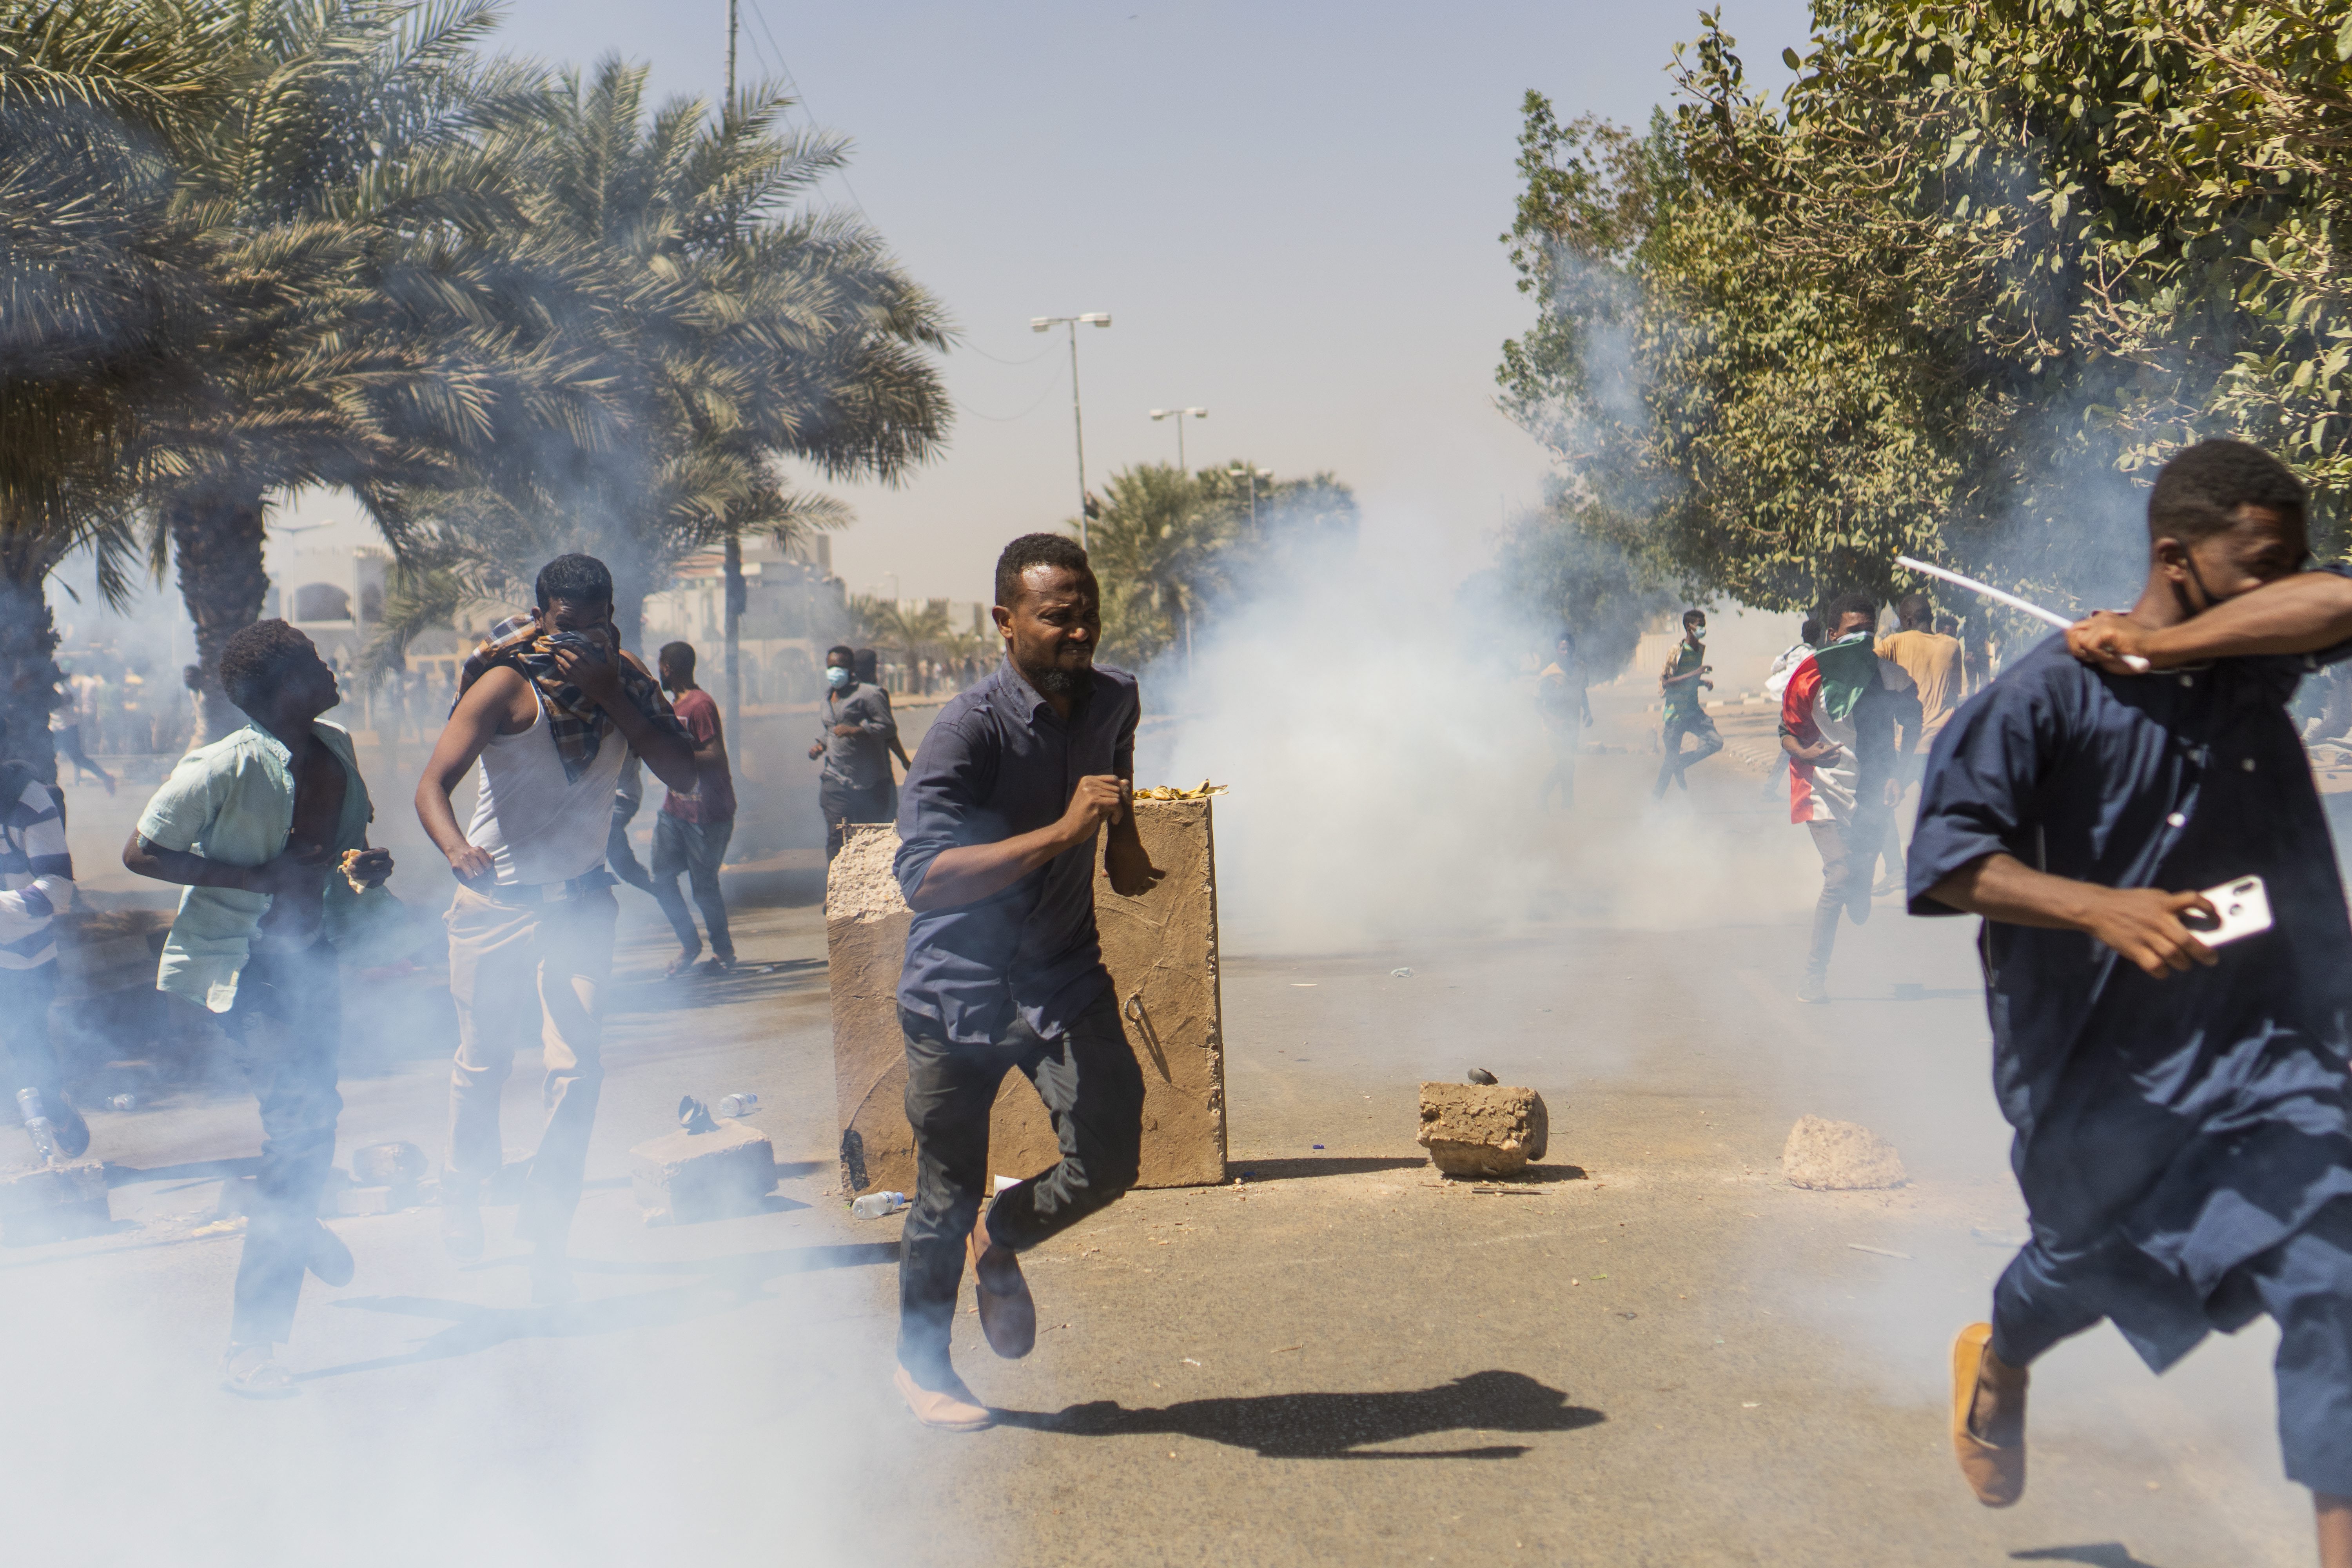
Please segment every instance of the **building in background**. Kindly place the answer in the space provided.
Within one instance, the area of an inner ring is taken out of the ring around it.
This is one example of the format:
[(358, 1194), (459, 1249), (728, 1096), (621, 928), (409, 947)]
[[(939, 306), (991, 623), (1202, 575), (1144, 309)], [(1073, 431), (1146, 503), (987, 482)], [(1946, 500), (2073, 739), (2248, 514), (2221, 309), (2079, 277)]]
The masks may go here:
[[(851, 627), (845, 586), (831, 569), (829, 538), (816, 533), (781, 548), (771, 542), (746, 540), (742, 547), (746, 600), (739, 629), (739, 656), (745, 707), (814, 701), (821, 689), (824, 648), (848, 638)], [(714, 550), (680, 560), (666, 590), (646, 597), (644, 613), (646, 654), (671, 640), (694, 644), (699, 657), (698, 678), (714, 691), (724, 693), (724, 591), (721, 553)]]

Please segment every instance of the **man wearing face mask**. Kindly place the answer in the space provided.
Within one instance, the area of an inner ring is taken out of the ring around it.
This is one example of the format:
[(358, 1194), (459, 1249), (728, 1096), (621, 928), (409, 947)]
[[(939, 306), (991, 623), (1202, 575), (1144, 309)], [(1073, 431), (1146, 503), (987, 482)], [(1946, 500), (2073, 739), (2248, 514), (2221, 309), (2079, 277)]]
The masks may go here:
[[(1686, 769), (1719, 752), (1725, 744), (1702, 703), (1700, 692), (1714, 684), (1705, 679), (1712, 669), (1705, 661), (1706, 622), (1704, 612), (1695, 608), (1685, 612), (1683, 620), (1684, 636), (1660, 676), (1664, 705), (1661, 766), (1653, 792), (1654, 799), (1662, 798), (1669, 780), (1686, 792)], [(1699, 742), (1690, 755), (1683, 755), (1682, 742), (1686, 734)]]
[[(1007, 655), (995, 672), (947, 703), (921, 742), (904, 790), (894, 871), (913, 913), (898, 997), (908, 1065), (906, 1108), (916, 1142), (917, 1188), (903, 1234), (897, 1387), (919, 1422), (945, 1429), (973, 1430), (993, 1420), (950, 1365), (950, 1339), (964, 1263), (973, 1264), (981, 1329), (995, 1353), (1017, 1359), (1034, 1346), (1036, 1314), (1016, 1256), (1118, 1198), (1137, 1176), (1144, 1084), (1103, 964), (1094, 913), (1097, 843), (1113, 892), (1137, 898), (1160, 881), (1129, 809), (1139, 693), (1131, 675), (1093, 663), (1100, 626), (1098, 589), (1082, 548), (1064, 535), (1031, 534), (1013, 541), (998, 559), (993, 616)], [(1007, 1070), (1027, 1077), (1048, 1110), (1063, 1157), (1051, 1168), (1003, 1191), (983, 1215), (992, 1108)]]
[[(451, 989), (460, 1036), (453, 1073), (451, 1149), (442, 1189), (445, 1245), (459, 1259), (479, 1257), (484, 1244), (479, 1205), (484, 1184), (500, 1170), (499, 1101), (517, 1048), (536, 1040), (544, 1048), (546, 1124), (529, 1173), (516, 1236), (534, 1249), (530, 1281), (535, 1300), (565, 1300), (573, 1294), (566, 1257), (602, 1077), (600, 991), (609, 975), (617, 909), (605, 860), (617, 780), (631, 751), (673, 791), (693, 792), (700, 779), (693, 742), (646, 669), (622, 649), (611, 619), (613, 580), (601, 561), (571, 553), (550, 562), (538, 575), (534, 613), (501, 623), (466, 663), (457, 703), (421, 777), (415, 802), (425, 830), (446, 857), (458, 884), (448, 915)], [(478, 758), (483, 771), (473, 822), (461, 831), (451, 808), (450, 793)]]
[[(1990, 1321), (1968, 1326), (1954, 1343), (1951, 1436), (1965, 1479), (1986, 1506), (2013, 1504), (2025, 1487), (2027, 1366), (2064, 1339), (2110, 1320), (2153, 1370), (2163, 1371), (2216, 1329), (2229, 1332), (2266, 1313), (2277, 1324), (2276, 1413), (2287, 1477), (2314, 1490), (2322, 1563), (2352, 1568), (2352, 933), (2330, 831), (2285, 704), (2305, 675), (2352, 658), (2352, 584), (2340, 568), (2311, 572), (2305, 487), (2284, 464), (2245, 443), (2208, 439), (2178, 453), (2158, 475), (2148, 499), (2149, 567), (2141, 598), (2126, 615), (2099, 614), (2017, 659), (1947, 725), (1929, 760), (1907, 871), (1911, 913), (1979, 915), (1997, 1096), (2014, 1133), (2012, 1161), (2032, 1233), (1992, 1289)], [(2200, 889), (2262, 878), (2271, 928), (2209, 946), (2214, 907)]]
[(856, 679), (855, 651), (845, 646), (835, 646), (826, 652), (826, 694), (817, 709), (822, 726), (807, 755), (824, 759), (820, 777), (820, 806), (827, 825), (827, 862), (840, 853), (845, 826), (852, 823), (877, 823), (890, 821), (893, 784), (887, 748), (897, 732), (886, 694), (880, 687)]

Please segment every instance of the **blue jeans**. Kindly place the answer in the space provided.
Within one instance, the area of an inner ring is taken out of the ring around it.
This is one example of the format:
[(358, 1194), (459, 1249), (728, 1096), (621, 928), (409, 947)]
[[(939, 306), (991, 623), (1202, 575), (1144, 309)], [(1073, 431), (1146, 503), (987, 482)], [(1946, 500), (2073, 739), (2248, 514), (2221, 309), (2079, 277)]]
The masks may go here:
[(719, 958), (730, 960), (735, 956), (719, 879), (719, 868), (731, 835), (731, 818), (712, 823), (691, 823), (665, 811), (656, 819), (650, 888), (670, 922), (684, 952), (698, 954), (703, 945), (677, 885), (677, 876), (684, 871), (709, 932), (709, 948)]

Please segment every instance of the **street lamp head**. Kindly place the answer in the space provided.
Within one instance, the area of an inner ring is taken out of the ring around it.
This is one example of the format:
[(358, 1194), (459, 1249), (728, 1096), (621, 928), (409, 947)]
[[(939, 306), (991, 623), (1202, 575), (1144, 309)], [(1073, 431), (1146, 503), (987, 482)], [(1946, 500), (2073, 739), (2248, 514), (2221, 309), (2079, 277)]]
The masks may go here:
[(1053, 322), (1051, 318), (1039, 317), (1031, 319), (1031, 325), (1034, 332), (1044, 332), (1049, 330)]
[(1076, 319), (1080, 322), (1093, 324), (1099, 328), (1108, 328), (1113, 323), (1110, 313), (1097, 312), (1079, 315)]
[(1181, 412), (1189, 414), (1196, 418), (1205, 418), (1210, 411), (1204, 407), (1192, 407)]
[(1164, 409), (1154, 409), (1150, 411), (1150, 417), (1156, 422), (1160, 421), (1171, 416), (1171, 414), (1180, 412)]

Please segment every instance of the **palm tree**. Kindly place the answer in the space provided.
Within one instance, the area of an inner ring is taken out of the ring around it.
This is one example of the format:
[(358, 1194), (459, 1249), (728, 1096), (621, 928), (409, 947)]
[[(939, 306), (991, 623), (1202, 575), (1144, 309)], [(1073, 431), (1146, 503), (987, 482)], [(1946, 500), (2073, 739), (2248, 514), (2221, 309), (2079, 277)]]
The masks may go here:
[(570, 73), (507, 116), (489, 139), (518, 177), (511, 246), (563, 275), (565, 293), (511, 326), (517, 347), (593, 366), (612, 427), (540, 446), (525, 482), (408, 492), (394, 549), (451, 594), (518, 597), (530, 565), (562, 548), (588, 549), (614, 567), (624, 642), (636, 641), (644, 603), (682, 555), (761, 532), (782, 542), (846, 520), (838, 503), (795, 489), (779, 473), (779, 458), (798, 457), (825, 475), (897, 478), (938, 449), (950, 414), (929, 353), (946, 346), (944, 318), (864, 224), (793, 206), (845, 153), (835, 138), (779, 133), (784, 99), (756, 89), (741, 94), (714, 121), (700, 100), (676, 100), (646, 115), (643, 68), (607, 59), (588, 78)]
[(877, 650), (901, 653), (902, 664), (910, 666), (917, 658), (944, 649), (956, 639), (951, 632), (947, 600), (927, 600), (919, 609), (909, 612), (899, 602), (869, 595), (852, 595), (848, 603), (855, 637)]
[(405, 525), (401, 499), (415, 487), (460, 483), (510, 445), (527, 446), (545, 422), (593, 411), (593, 378), (581, 367), (516, 354), (493, 325), (499, 309), (538, 283), (491, 241), (509, 182), (481, 131), (538, 80), (533, 68), (478, 63), (472, 51), (494, 22), (493, 0), (262, 0), (226, 8), (236, 23), (223, 47), (230, 87), (174, 141), (179, 165), (175, 212), (212, 282), (214, 317), (194, 362), (204, 378), (183, 422), (156, 435), (173, 459), (152, 489), (154, 561), (176, 557), (180, 587), (196, 632), (207, 732), (219, 734), (236, 721), (214, 674), (226, 637), (257, 617), (268, 584), (263, 555), (265, 512), (272, 496), (306, 484), (351, 488), (390, 535)]
[(190, 353), (209, 313), (205, 278), (190, 265), (171, 210), (172, 167), (160, 153), (223, 89), (222, 47), (229, 24), (219, 11), (109, 0), (0, 0), (0, 715), (7, 723), (6, 751), (55, 778), (47, 720), (58, 700), (55, 626), (44, 595), (47, 578), (69, 553), (93, 549), (101, 593), (120, 606), (128, 597), (138, 479), (156, 457), (148, 432), (190, 395)]

